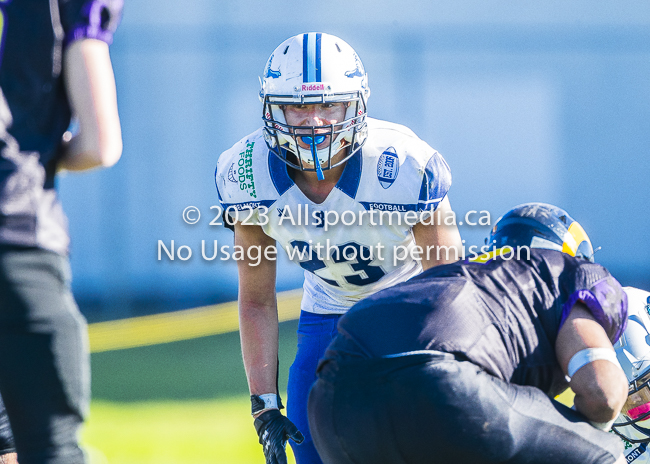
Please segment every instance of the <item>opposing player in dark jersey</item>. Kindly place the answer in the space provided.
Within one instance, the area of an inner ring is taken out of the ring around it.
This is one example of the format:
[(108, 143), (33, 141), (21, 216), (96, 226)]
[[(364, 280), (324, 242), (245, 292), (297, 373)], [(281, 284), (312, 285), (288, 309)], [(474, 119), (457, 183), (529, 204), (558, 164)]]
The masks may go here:
[[(121, 14), (122, 0), (15, 0), (0, 2), (0, 389), (6, 410), (0, 405), (0, 453), (15, 461), (13, 441), (21, 464), (47, 463), (74, 464), (85, 462), (77, 440), (78, 430), (88, 407), (89, 391), (88, 345), (85, 322), (72, 297), (69, 280), (67, 221), (56, 195), (54, 180), (57, 170), (82, 170), (114, 164), (121, 155), (122, 143), (113, 73), (108, 48)], [(79, 129), (67, 133), (73, 115)]]
[[(432, 268), (408, 281), (382, 291), (357, 304), (339, 320), (338, 333), (318, 367), (318, 379), (309, 397), (309, 421), (316, 446), (324, 463), (409, 463), (623, 463), (622, 446), (616, 435), (604, 433), (617, 416), (627, 396), (627, 382), (612, 347), (625, 328), (628, 303), (619, 283), (602, 267), (589, 261), (593, 252), (585, 231), (562, 209), (538, 203), (519, 206), (498, 221), (489, 239), (497, 249), (485, 257)], [(575, 391), (576, 412), (551, 399), (569, 386)]]

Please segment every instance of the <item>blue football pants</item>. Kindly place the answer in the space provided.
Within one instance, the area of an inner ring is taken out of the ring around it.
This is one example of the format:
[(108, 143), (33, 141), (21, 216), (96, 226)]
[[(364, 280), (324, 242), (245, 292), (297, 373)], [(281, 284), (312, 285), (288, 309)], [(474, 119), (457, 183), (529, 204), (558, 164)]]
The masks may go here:
[(298, 330), (298, 345), (296, 357), (290, 369), (288, 382), (287, 403), (287, 416), (298, 428), (304, 434), (305, 440), (299, 445), (289, 440), (298, 464), (322, 464), (315, 447), (309, 429), (307, 410), (307, 400), (311, 386), (316, 380), (316, 368), (327, 347), (337, 332), (337, 322), (341, 315), (324, 315), (301, 311)]

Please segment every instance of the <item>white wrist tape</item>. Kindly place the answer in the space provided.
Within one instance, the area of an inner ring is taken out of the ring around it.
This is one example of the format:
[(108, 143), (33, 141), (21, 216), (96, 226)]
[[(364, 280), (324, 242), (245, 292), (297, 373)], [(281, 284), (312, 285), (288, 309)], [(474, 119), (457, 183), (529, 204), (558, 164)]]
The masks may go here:
[(616, 354), (613, 350), (606, 348), (587, 348), (576, 353), (571, 359), (568, 365), (568, 378), (570, 379), (579, 369), (592, 362), (598, 360), (607, 360), (620, 367), (620, 365), (617, 359)]
[(273, 393), (268, 393), (270, 394), (263, 394), (258, 396), (265, 402), (264, 410), (269, 409), (278, 409), (277, 395)]

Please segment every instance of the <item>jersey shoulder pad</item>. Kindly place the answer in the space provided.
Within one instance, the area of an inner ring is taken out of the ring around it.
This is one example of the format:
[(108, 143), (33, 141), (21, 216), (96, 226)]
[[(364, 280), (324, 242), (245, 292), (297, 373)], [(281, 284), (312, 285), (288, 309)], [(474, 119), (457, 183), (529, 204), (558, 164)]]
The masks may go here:
[(598, 264), (579, 258), (572, 257), (565, 253), (550, 250), (554, 253), (560, 254), (565, 262), (564, 270), (559, 278), (559, 286), (568, 297), (562, 308), (561, 326), (575, 303), (579, 301), (586, 305), (595, 318), (604, 329), (613, 344), (617, 341), (625, 328), (628, 310), (628, 298), (620, 284), (605, 268)]
[(261, 205), (268, 206), (274, 202), (278, 196), (270, 180), (268, 162), (269, 152), (262, 133), (262, 128), (236, 142), (232, 147), (221, 154), (218, 160), (215, 175), (215, 181), (219, 200), (225, 208), (232, 206), (240, 209), (256, 208)]
[(73, 0), (71, 1), (59, 1), (59, 16), (65, 35), (64, 43), (67, 47), (73, 41), (85, 38), (101, 40), (110, 45), (114, 34), (121, 20), (124, 0)]
[(448, 165), (442, 156), (405, 126), (384, 121), (370, 119), (368, 138), (363, 148), (363, 157), (365, 182), (363, 196), (372, 198), (377, 205), (367, 206), (368, 198), (360, 199), (368, 209), (375, 207), (391, 209), (395, 205), (402, 205), (401, 210), (406, 211), (411, 210), (420, 211), (437, 208), (438, 204), (444, 199), (451, 185), (451, 173)]
[(650, 292), (640, 289), (632, 287), (623, 287), (628, 299), (628, 310), (629, 314), (633, 314), (642, 315), (643, 318), (650, 316)]
[(382, 135), (381, 133), (385, 133), (389, 137), (402, 136), (415, 138), (419, 139), (415, 133), (411, 129), (406, 126), (388, 121), (371, 118), (367, 118), (368, 128), (369, 133), (372, 132), (377, 131)]

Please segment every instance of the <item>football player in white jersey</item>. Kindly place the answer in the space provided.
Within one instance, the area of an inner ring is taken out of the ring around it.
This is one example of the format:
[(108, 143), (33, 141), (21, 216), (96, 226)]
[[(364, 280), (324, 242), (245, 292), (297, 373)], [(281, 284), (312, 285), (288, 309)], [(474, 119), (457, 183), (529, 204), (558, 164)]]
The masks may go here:
[(650, 292), (630, 287), (624, 288), (628, 297), (628, 310), (629, 314), (627, 327), (621, 338), (614, 347), (617, 353), (617, 358), (627, 377), (630, 385), (628, 398), (621, 413), (612, 427), (613, 432), (620, 436), (625, 445), (625, 455), (627, 463), (644, 464), (650, 463), (650, 450), (648, 446), (650, 440)]
[[(367, 118), (368, 79), (358, 55), (344, 40), (324, 33), (305, 33), (290, 38), (277, 47), (267, 62), (262, 80), (263, 127), (242, 139), (219, 157), (216, 173), (216, 184), (222, 206), (227, 210), (226, 220), (234, 223), (235, 245), (255, 252), (238, 262), (240, 328), (243, 357), (250, 391), (255, 426), (268, 463), (286, 463), (284, 447), (289, 437), (299, 464), (321, 463), (309, 434), (306, 406), (309, 389), (314, 381), (317, 363), (335, 333), (338, 318), (357, 301), (374, 292), (418, 274), (424, 268), (459, 260), (462, 245), (447, 195), (451, 182), (450, 170), (443, 157), (404, 126)], [(276, 267), (273, 252), (276, 242), (306, 271), (298, 334), (298, 351), (289, 375), (287, 417), (283, 416), (277, 385), (278, 318), (275, 293)], [(265, 259), (252, 259), (260, 250)]]

